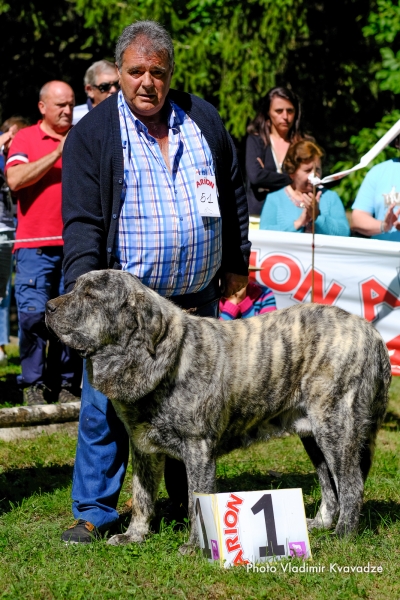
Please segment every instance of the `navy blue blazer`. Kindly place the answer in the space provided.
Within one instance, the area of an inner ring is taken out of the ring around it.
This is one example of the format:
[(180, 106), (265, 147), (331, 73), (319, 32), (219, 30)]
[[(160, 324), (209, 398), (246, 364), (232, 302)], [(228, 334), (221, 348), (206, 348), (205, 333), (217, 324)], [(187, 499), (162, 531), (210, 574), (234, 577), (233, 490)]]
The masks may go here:
[[(64, 252), (64, 274), (66, 291), (70, 291), (79, 276), (93, 270), (109, 268), (119, 268), (118, 262), (112, 254), (121, 204), (121, 193), (123, 182), (123, 155), (116, 93), (85, 115), (69, 133), (63, 151), (62, 182), (62, 201)], [(251, 244), (248, 239), (248, 210), (245, 192), (234, 145), (216, 109), (209, 103), (191, 94), (170, 90), (168, 97), (185, 111), (201, 130), (209, 146), (213, 156), (222, 222), (222, 271), (247, 275)]]

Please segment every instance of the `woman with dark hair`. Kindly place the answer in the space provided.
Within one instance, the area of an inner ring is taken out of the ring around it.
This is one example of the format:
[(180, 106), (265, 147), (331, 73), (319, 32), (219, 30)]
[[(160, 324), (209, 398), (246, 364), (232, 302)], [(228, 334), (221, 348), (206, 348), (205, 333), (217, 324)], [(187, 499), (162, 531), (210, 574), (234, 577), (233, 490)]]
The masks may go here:
[(268, 92), (261, 102), (259, 112), (247, 128), (248, 136), (246, 144), (246, 164), (248, 201), (250, 214), (260, 215), (267, 193), (273, 192), (289, 184), (291, 179), (283, 172), (282, 165), (290, 145), (304, 138), (313, 139), (302, 134), (300, 125), (301, 119), (301, 108), (298, 96), (286, 87), (275, 87)]
[[(284, 161), (284, 168), (291, 183), (283, 189), (274, 192), (268, 195), (268, 199), (262, 210), (260, 222), (260, 229), (303, 233), (312, 231), (313, 212), (312, 207), (312, 185), (309, 180), (310, 175), (321, 176), (321, 159), (323, 153), (320, 147), (312, 141), (302, 140), (291, 145)], [(337, 193), (333, 191), (321, 188), (316, 195), (315, 218), (315, 232), (320, 234), (340, 236), (350, 236), (350, 230), (343, 205)]]

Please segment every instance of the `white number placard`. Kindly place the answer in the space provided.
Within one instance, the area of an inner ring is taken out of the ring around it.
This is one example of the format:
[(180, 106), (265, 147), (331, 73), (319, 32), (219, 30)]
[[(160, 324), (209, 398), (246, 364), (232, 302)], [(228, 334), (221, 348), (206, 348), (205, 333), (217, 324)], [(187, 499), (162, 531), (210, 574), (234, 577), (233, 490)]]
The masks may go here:
[(197, 524), (201, 548), (204, 556), (210, 561), (219, 561), (221, 566), (228, 567), (234, 565), (265, 562), (293, 556), (309, 559), (311, 554), (301, 488), (291, 489), (215, 494), (209, 495), (194, 493)]
[(221, 217), (218, 202), (218, 197), (215, 176), (210, 174), (201, 174), (205, 172), (196, 170), (195, 175), (195, 179), (196, 199), (199, 211), (201, 216), (210, 217)]

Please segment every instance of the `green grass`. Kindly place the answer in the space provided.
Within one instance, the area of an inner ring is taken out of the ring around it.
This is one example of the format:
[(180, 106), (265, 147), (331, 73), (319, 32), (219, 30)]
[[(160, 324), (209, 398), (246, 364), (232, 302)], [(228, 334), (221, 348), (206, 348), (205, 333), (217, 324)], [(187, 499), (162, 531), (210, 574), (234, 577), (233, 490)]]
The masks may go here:
[[(400, 566), (398, 547), (400, 536), (400, 485), (399, 468), (400, 378), (393, 380), (388, 417), (379, 436), (374, 464), (367, 482), (359, 536), (351, 540), (339, 540), (329, 532), (311, 533), (310, 538), (314, 565), (326, 565), (325, 573), (315, 574), (283, 572), (279, 566), (276, 573), (247, 573), (243, 567), (225, 570), (208, 563), (201, 557), (182, 557), (177, 549), (187, 536), (187, 530), (168, 521), (165, 488), (161, 490), (153, 532), (143, 544), (120, 547), (107, 546), (104, 540), (86, 547), (64, 546), (59, 540), (60, 533), (72, 522), (70, 507), (71, 478), (76, 440), (65, 435), (42, 436), (36, 439), (9, 443), (0, 442), (0, 599), (110, 599), (114, 598), (185, 599), (313, 599), (324, 600), (357, 598), (378, 599), (400, 599)], [(297, 437), (287, 437), (231, 454), (218, 462), (218, 485), (220, 491), (303, 487), (307, 516), (313, 516), (318, 508), (320, 492), (314, 471)], [(329, 572), (329, 564), (366, 566), (369, 562), (383, 567), (383, 574), (348, 574)], [(128, 473), (121, 495), (119, 505), (125, 527), (129, 518), (124, 504), (130, 495), (130, 478)]]
[(8, 359), (8, 364), (5, 366), (0, 366), (0, 408), (12, 407), (13, 406), (18, 406), (22, 404), (22, 394), (18, 388), (16, 381), (16, 376), (21, 373), (18, 345), (8, 345), (6, 348), (6, 352)]

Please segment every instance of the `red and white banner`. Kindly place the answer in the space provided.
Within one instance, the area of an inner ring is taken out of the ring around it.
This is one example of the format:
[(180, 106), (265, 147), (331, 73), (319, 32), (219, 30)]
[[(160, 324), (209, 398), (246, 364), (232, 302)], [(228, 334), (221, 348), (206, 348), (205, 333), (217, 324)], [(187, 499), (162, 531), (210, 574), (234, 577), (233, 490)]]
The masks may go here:
[[(400, 244), (396, 242), (333, 236), (315, 235), (314, 302), (338, 306), (351, 313), (356, 314), (372, 322), (384, 339), (389, 350), (393, 375), (400, 375), (400, 293)], [(252, 242), (251, 265), (261, 267), (261, 271), (251, 272), (251, 277), (274, 290), (278, 308), (284, 308), (300, 302), (311, 302), (311, 248), (312, 238), (310, 234), (304, 234), (250, 229), (250, 238)]]

